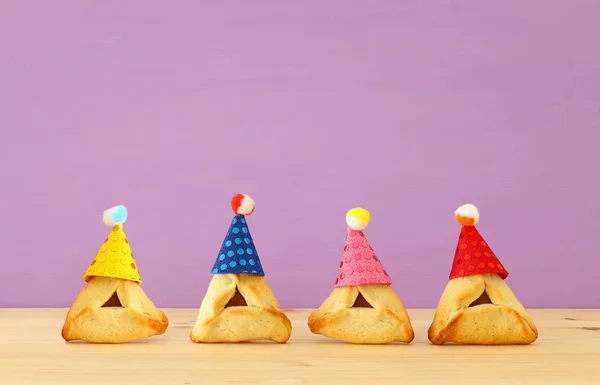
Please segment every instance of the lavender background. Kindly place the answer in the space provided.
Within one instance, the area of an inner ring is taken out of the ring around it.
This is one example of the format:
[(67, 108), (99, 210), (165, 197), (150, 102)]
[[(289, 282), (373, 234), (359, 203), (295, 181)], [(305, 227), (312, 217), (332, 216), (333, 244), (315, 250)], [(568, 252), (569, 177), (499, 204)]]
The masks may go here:
[(481, 215), (479, 229), (511, 274), (508, 283), (527, 307), (600, 307), (600, 262), (598, 244), (600, 140), (600, 2), (591, 0), (431, 1), (351, 1), (341, 0), (265, 1), (24, 1), (0, 3), (0, 169), (2, 192), (0, 307), (68, 307), (83, 285), (82, 275), (109, 231), (100, 221), (103, 209), (122, 203), (128, 206), (130, 216), (126, 227), (148, 295), (160, 307), (198, 307), (211, 277), (211, 268), (232, 216), (228, 201), (235, 192), (246, 192), (258, 203), (249, 223), (270, 284), (284, 307), (316, 307), (332, 290), (345, 236), (345, 210), (358, 205), (371, 210), (372, 222), (365, 232), (394, 281), (393, 285), (408, 307), (434, 307), (446, 283), (459, 231), (451, 213), (465, 201), (478, 205)]

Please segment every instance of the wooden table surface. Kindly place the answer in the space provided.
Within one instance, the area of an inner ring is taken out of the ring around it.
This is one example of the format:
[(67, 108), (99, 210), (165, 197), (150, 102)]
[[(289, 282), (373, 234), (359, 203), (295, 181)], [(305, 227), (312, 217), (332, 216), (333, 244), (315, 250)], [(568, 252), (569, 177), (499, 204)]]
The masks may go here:
[(346, 344), (311, 334), (306, 325), (309, 310), (286, 310), (293, 324), (293, 334), (287, 344), (261, 343), (217, 344), (194, 344), (187, 338), (197, 315), (197, 309), (164, 309), (170, 320), (170, 326), (165, 335), (121, 345), (98, 345), (83, 343), (65, 343), (59, 335), (67, 309), (0, 309), (0, 385), (41, 384), (68, 385), (106, 384), (151, 385), (157, 384), (178, 385), (250, 384), (286, 385), (309, 384), (429, 384), (493, 385), (500, 384), (523, 385), (529, 384), (560, 385), (600, 384), (600, 310), (529, 310), (541, 333), (537, 342), (528, 346), (433, 346), (427, 341), (426, 330), (433, 315), (433, 310), (409, 310), (416, 336), (411, 345), (399, 344), (372, 346)]

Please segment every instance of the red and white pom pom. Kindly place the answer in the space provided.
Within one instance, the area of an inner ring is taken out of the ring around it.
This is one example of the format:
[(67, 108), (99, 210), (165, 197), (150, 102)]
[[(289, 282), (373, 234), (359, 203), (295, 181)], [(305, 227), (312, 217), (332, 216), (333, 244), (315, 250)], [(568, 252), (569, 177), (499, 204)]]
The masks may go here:
[(474, 226), (479, 220), (479, 213), (477, 208), (472, 204), (468, 203), (461, 206), (454, 212), (456, 221), (463, 226)]
[(231, 206), (233, 210), (236, 214), (243, 215), (250, 215), (253, 213), (255, 206), (253, 199), (247, 195), (239, 193), (234, 196), (231, 201)]

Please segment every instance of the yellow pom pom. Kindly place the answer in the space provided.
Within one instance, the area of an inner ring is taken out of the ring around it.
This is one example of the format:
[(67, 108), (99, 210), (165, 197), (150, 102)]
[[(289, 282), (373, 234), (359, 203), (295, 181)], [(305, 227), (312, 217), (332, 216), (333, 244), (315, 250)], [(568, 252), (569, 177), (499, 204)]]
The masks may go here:
[(364, 230), (367, 226), (370, 220), (370, 213), (366, 209), (360, 208), (353, 208), (347, 212), (346, 217), (346, 222), (348, 226), (354, 230)]

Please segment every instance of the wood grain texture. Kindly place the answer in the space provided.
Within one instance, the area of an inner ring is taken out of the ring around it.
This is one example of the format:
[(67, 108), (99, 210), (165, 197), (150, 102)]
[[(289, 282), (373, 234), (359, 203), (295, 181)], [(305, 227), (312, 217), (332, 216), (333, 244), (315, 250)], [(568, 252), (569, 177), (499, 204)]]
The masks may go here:
[(197, 315), (198, 309), (165, 309), (171, 325), (164, 335), (122, 345), (96, 345), (84, 343), (66, 343), (61, 339), (60, 332), (67, 309), (0, 309), (0, 384), (15, 385), (80, 385), (84, 384), (175, 385), (256, 384), (274, 385), (389, 384), (458, 384), (565, 385), (600, 384), (600, 310), (529, 310), (541, 332), (538, 341), (528, 346), (433, 346), (426, 340), (426, 330), (433, 316), (433, 310), (409, 310), (416, 335), (413, 343), (376, 346), (351, 345), (312, 335), (306, 325), (309, 310), (286, 310), (294, 328), (289, 343), (193, 344), (188, 337)]

